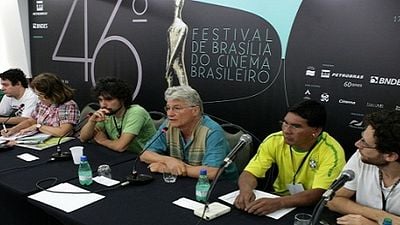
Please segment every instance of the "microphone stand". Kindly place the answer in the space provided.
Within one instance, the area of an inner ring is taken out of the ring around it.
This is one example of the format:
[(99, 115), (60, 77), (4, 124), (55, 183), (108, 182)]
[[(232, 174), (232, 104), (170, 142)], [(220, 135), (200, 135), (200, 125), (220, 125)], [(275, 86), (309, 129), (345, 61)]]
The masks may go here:
[(17, 108), (19, 109), (14, 109), (8, 116), (6, 120), (2, 123), (3, 130), (6, 132), (8, 132), (7, 129), (6, 125), (7, 123), (13, 115), (17, 114), (22, 111), (23, 111), (24, 107), (24, 104), (22, 104)]
[(199, 208), (194, 210), (194, 214), (200, 217), (201, 219), (210, 220), (230, 212), (231, 208), (227, 206), (220, 203), (216, 202), (210, 204), (209, 201), (210, 196), (216, 185), (221, 175), (224, 171), (233, 161), (233, 159), (231, 160), (224, 161), (224, 164), (220, 167), (219, 167), (216, 175), (207, 193), (204, 207)]
[(324, 208), (328, 201), (330, 201), (334, 195), (334, 192), (330, 192), (329, 196), (324, 194), (320, 200), (315, 207), (312, 214), (312, 220), (311, 220), (309, 225), (318, 225), (319, 223), (319, 219), (322, 212)]
[[(62, 138), (66, 137), (67, 135), (71, 133), (71, 132), (67, 132), (66, 134), (62, 135), (59, 139), (57, 143), (57, 149), (56, 153), (53, 153), (51, 159), (50, 157), (50, 161), (64, 161), (72, 159), (72, 153), (67, 151), (63, 152), (62, 153), (60, 145)], [(78, 127), (78, 129), (77, 130), (73, 129), (72, 130), (72, 136), (77, 132), (79, 131), (81, 127), (79, 127), (83, 122), (87, 120), (93, 113), (88, 113), (88, 115), (78, 123), (75, 127)]]
[[(148, 149), (146, 148), (147, 149), (143, 149), (137, 156), (134, 162), (133, 166), (132, 173), (127, 176), (126, 179), (128, 181), (123, 182), (121, 185), (121, 186), (125, 186), (129, 184), (137, 185), (141, 185), (149, 183), (155, 179), (150, 175), (146, 174), (139, 174), (137, 171), (137, 166), (138, 160), (143, 153)], [(158, 135), (152, 141), (148, 146), (151, 146), (161, 135), (166, 133), (168, 129), (168, 127), (164, 127)]]

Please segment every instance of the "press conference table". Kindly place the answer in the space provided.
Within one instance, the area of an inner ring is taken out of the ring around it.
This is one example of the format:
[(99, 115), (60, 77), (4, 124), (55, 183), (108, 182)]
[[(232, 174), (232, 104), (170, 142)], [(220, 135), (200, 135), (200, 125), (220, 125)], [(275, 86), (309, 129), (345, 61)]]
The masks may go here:
[[(36, 186), (37, 181), (51, 177), (56, 177), (59, 183), (75, 179), (77, 176), (77, 165), (72, 164), (72, 160), (66, 161), (46, 162), (51, 158), (51, 154), (56, 153), (56, 147), (49, 148), (41, 151), (18, 147), (14, 147), (12, 150), (0, 149), (0, 224), (45, 224), (42, 219), (47, 219), (47, 215), (42, 212), (39, 208), (33, 206), (27, 202), (27, 196), (40, 191)], [(129, 153), (117, 153), (93, 144), (80, 143), (77, 139), (61, 144), (61, 151), (69, 151), (69, 147), (77, 145), (81, 145), (85, 147), (83, 152), (88, 156), (93, 168), (97, 168), (101, 164), (115, 165), (127, 161), (132, 162), (136, 155)], [(28, 162), (21, 160), (16, 156), (25, 153), (29, 153), (38, 157), (39, 160)]]
[[(11, 208), (6, 212), (0, 211), (0, 216), (6, 213), (13, 216), (28, 215), (25, 219), (20, 218), (8, 221), (13, 223), (1, 223), (5, 220), (0, 218), (0, 224), (34, 224), (97, 225), (117, 225), (128, 224), (153, 225), (158, 224), (195, 225), (200, 218), (193, 215), (193, 211), (176, 206), (172, 202), (182, 197), (194, 199), (195, 179), (183, 177), (178, 177), (177, 182), (173, 184), (164, 183), (160, 174), (152, 174), (155, 180), (148, 184), (140, 186), (130, 185), (98, 193), (105, 196), (103, 199), (70, 213), (66, 213), (60, 210), (27, 198), (31, 194), (39, 191), (35, 185), (38, 180), (53, 176), (58, 177), (58, 183), (65, 182), (80, 186), (77, 177), (77, 167), (70, 161), (64, 162), (53, 162), (27, 169), (23, 169), (5, 174), (0, 174), (0, 195), (2, 201), (5, 195), (9, 201), (19, 198), (18, 204), (23, 206), (22, 211), (19, 207)], [(84, 153), (88, 155), (92, 168), (96, 168), (101, 164), (107, 164), (111, 166), (113, 178), (123, 181), (132, 169), (134, 154), (117, 153), (92, 144), (84, 144), (85, 148)], [(294, 214), (300, 212), (312, 213), (312, 208), (298, 208), (278, 220), (270, 218), (250, 215), (232, 207), (231, 212), (211, 221), (202, 221), (201, 224), (293, 224)], [(30, 150), (17, 148), (13, 150), (0, 153), (0, 170), (26, 164), (14, 156)], [(211, 197), (211, 202), (218, 201), (217, 197), (237, 189), (237, 185), (229, 181), (219, 181)], [(39, 152), (33, 151), (32, 153), (37, 155), (45, 162), (56, 148)], [(327, 210), (321, 217), (331, 224), (335, 224), (336, 215)], [(93, 192), (104, 188), (104, 186), (94, 183), (88, 187), (83, 187)], [(150, 173), (143, 163), (138, 163), (138, 169), (140, 173)], [(76, 140), (62, 145), (63, 149), (67, 150), (69, 146), (81, 144)]]

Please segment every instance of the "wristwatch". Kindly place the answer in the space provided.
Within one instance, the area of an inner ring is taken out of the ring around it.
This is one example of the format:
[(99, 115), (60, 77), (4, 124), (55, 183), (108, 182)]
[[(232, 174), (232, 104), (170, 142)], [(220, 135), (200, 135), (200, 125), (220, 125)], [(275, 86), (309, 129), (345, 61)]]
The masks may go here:
[(42, 124), (36, 124), (36, 129), (39, 130), (42, 126)]

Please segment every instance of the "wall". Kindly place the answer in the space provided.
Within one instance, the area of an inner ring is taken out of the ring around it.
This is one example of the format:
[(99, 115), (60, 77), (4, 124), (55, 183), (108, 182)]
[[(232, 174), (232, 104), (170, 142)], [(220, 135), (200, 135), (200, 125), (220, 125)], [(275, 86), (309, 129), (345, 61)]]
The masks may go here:
[[(400, 3), (396, 0), (388, 0), (383, 4), (377, 4), (375, 0), (306, 0), (283, 0), (279, 1), (265, 0), (240, 1), (220, 0), (196, 0), (190, 1), (160, 0), (78, 0), (30, 0), (32, 68), (34, 74), (44, 71), (55, 72), (77, 89), (77, 100), (81, 106), (92, 100), (88, 92), (98, 78), (109, 76), (116, 76), (125, 79), (135, 91), (132, 99), (149, 110), (163, 110), (163, 91), (170, 85), (189, 84), (199, 91), (204, 101), (206, 113), (243, 126), (261, 140), (268, 134), (280, 129), (278, 122), (284, 115), (287, 107), (303, 99), (311, 98), (322, 102), (330, 113), (326, 130), (342, 143), (349, 155), (355, 150), (353, 144), (359, 137), (363, 127), (362, 120), (365, 113), (382, 109), (400, 109), (400, 104), (397, 99), (400, 94), (400, 69), (398, 62), (400, 47), (399, 35), (400, 29)], [(167, 81), (169, 74), (173, 78)]]
[(1, 50), (0, 58), (0, 71), (2, 72), (11, 68), (19, 68), (23, 70), (26, 75), (31, 78), (30, 52), (29, 26), (28, 1), (24, 0), (4, 0), (0, 2), (0, 52)]

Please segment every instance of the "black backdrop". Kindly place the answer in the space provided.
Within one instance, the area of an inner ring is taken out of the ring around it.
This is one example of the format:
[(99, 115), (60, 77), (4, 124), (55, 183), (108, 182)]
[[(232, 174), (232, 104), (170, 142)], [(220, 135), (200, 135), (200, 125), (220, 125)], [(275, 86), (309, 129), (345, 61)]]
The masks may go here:
[[(398, 58), (400, 53), (400, 3), (396, 0), (388, 0), (382, 3), (372, 0), (324, 0), (290, 1), (284, 0), (277, 3), (267, 0), (252, 1), (200, 0), (196, 1), (186, 0), (182, 12), (183, 20), (188, 27), (184, 57), (189, 84), (199, 91), (205, 103), (206, 113), (240, 125), (261, 139), (270, 133), (279, 129), (277, 121), (283, 117), (287, 106), (306, 98), (319, 100), (327, 107), (329, 119), (327, 130), (341, 142), (349, 156), (355, 149), (353, 143), (359, 137), (365, 113), (382, 109), (400, 109), (400, 75)], [(89, 90), (97, 79), (106, 76), (115, 76), (126, 80), (135, 91), (134, 101), (149, 110), (161, 111), (164, 104), (163, 93), (167, 86), (165, 78), (167, 49), (167, 30), (174, 18), (174, 0), (30, 0), (31, 44), (32, 71), (34, 75), (47, 71), (57, 73), (76, 90), (76, 100), (81, 107), (92, 100)], [(283, 25), (276, 22), (291, 16), (295, 19), (286, 28), (289, 32), (286, 37), (281, 30)], [(295, 2), (299, 3), (295, 11), (285, 10), (294, 7)], [(277, 4), (286, 5), (273, 11)], [(176, 78), (173, 85), (178, 85)]]

